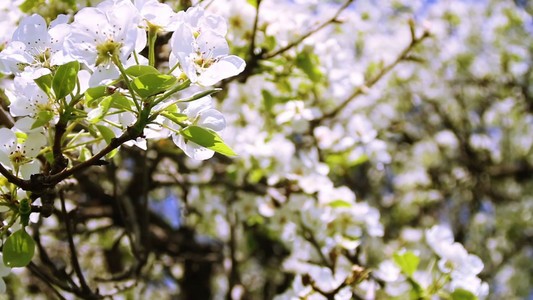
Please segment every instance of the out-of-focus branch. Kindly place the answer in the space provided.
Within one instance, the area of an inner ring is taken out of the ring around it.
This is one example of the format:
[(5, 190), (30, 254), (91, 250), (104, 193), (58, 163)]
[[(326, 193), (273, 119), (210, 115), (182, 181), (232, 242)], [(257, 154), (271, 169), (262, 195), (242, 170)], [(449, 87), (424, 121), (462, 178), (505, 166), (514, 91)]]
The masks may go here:
[(240, 275), (238, 270), (239, 268), (238, 266), (239, 262), (237, 258), (237, 231), (236, 227), (239, 225), (238, 219), (238, 215), (234, 211), (230, 203), (233, 200), (229, 200), (237, 197), (235, 193), (231, 193), (231, 195), (225, 199), (227, 200), (226, 218), (230, 228), (230, 232), (229, 241), (227, 242), (230, 254), (229, 254), (231, 262), (230, 268), (228, 276), (228, 280), (229, 288), (225, 299), (232, 300), (231, 292), (236, 285), (240, 284)]
[(257, 0), (256, 10), (256, 14), (254, 20), (253, 28), (252, 31), (252, 35), (249, 52), (250, 57), (254, 57), (256, 55), (255, 51), (256, 43), (257, 30), (258, 26), (259, 16), (260, 7), (262, 0)]
[(324, 114), (320, 119), (316, 120), (317, 124), (321, 122), (334, 117), (348, 105), (351, 101), (365, 92), (369, 88), (373, 86), (381, 79), (387, 74), (397, 65), (401, 62), (408, 58), (411, 51), (425, 39), (431, 35), (428, 31), (424, 31), (420, 38), (413, 35), (411, 41), (408, 46), (403, 49), (401, 53), (397, 56), (395, 60), (381, 69), (378, 73), (366, 81), (363, 85), (356, 88), (352, 94), (351, 94), (344, 100), (334, 109), (329, 112)]
[(333, 273), (334, 269), (334, 265), (324, 254), (321, 249), (321, 247), (319, 243), (316, 239), (311, 230), (301, 222), (300, 222), (301, 227), (303, 236), (315, 249), (321, 260), (323, 264), (329, 268)]
[(334, 22), (336, 22), (340, 14), (351, 4), (356, 0), (348, 0), (342, 5), (332, 17), (315, 28), (309, 31), (294, 41), (283, 47), (277, 50), (266, 53), (261, 56), (261, 59), (269, 59), (277, 56), (285, 52), (298, 45), (306, 39), (317, 32)]
[(263, 60), (267, 60), (282, 54), (296, 46), (312, 35), (324, 28), (332, 23), (337, 22), (340, 14), (351, 4), (356, 0), (347, 0), (337, 11), (332, 17), (318, 25), (318, 26), (310, 30), (294, 41), (291, 42), (287, 45), (279, 49), (268, 52), (255, 53), (255, 43), (257, 31), (259, 12), (259, 7), (262, 0), (258, 0), (256, 9), (257, 11), (254, 23), (252, 39), (249, 50), (249, 56), (246, 61), (246, 66), (243, 72), (239, 74), (239, 75), (223, 81), (222, 86), (223, 86), (232, 81), (237, 80), (240, 82), (245, 82), (250, 76), (254, 74), (255, 69), (259, 67), (259, 62)]
[(55, 281), (47, 275), (48, 274), (43, 273), (37, 265), (32, 262), (30, 262), (30, 263), (27, 267), (30, 271), (32, 273), (37, 277), (51, 289), (57, 297), (59, 299), (63, 300), (67, 299), (63, 296), (61, 294), (53, 285), (54, 284), (51, 283)]
[(72, 266), (77, 276), (81, 286), (82, 291), (86, 294), (88, 298), (99, 298), (99, 295), (93, 294), (93, 293), (87, 284), (80, 265), (75, 244), (73, 238), (73, 233), (72, 229), (71, 218), (67, 212), (65, 203), (64, 192), (60, 190), (59, 196), (61, 203), (62, 214), (64, 219), (69, 247)]
[(14, 126), (14, 122), (13, 118), (9, 115), (9, 113), (5, 111), (3, 107), (0, 106), (0, 125), (2, 125), (8, 128), (10, 128)]

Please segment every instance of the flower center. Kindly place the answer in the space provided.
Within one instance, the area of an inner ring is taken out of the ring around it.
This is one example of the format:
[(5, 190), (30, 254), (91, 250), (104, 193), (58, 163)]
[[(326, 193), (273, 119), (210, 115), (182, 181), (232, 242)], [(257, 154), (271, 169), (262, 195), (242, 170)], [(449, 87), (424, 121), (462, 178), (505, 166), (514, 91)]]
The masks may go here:
[(106, 65), (111, 63), (114, 56), (118, 57), (123, 43), (119, 43), (112, 40), (108, 40), (105, 42), (100, 44), (96, 46), (97, 53), (96, 66), (101, 65), (99, 64), (104, 64)]
[(16, 168), (21, 165), (25, 164), (31, 161), (30, 159), (25, 156), (25, 151), (23, 150), (18, 149), (10, 153), (9, 158), (15, 168)]
[(36, 55), (34, 57), (36, 65), (39, 65), (46, 68), (50, 67), (50, 62), (51, 52), (49, 48), (44, 49), (46, 50), (40, 52)]

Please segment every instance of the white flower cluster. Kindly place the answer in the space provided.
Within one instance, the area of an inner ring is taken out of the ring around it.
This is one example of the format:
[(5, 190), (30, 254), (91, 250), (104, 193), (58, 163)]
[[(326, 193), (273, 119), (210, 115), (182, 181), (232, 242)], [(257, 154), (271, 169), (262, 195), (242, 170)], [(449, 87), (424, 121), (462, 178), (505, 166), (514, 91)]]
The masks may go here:
[(437, 225), (426, 231), (426, 240), (428, 244), (432, 249), (440, 258), (438, 266), (442, 273), (449, 274), (451, 278), (450, 285), (451, 290), (462, 289), (470, 291), (475, 295), (483, 298), (487, 296), (488, 292), (488, 284), (480, 280), (477, 276), (483, 269), (484, 265), (479, 257), (468, 253), (462, 244), (454, 242), (453, 234), (449, 228), (441, 225)]
[[(120, 68), (149, 63), (140, 53), (147, 45), (147, 31), (174, 31), (171, 44), (170, 65), (181, 80), (188, 79), (194, 85), (211, 86), (226, 78), (236, 75), (244, 69), (244, 62), (241, 58), (228, 54), (229, 48), (225, 39), (226, 29), (225, 21), (222, 17), (211, 14), (198, 7), (176, 13), (167, 5), (154, 0), (135, 1), (125, 0), (107, 0), (94, 7), (85, 7), (75, 14), (73, 23), (68, 23), (68, 16), (62, 15), (48, 25), (43, 17), (36, 14), (23, 18), (6, 47), (0, 54), (0, 71), (16, 75), (13, 83), (6, 91), (11, 103), (9, 113), (19, 119), (11, 129), (2, 128), (0, 162), (17, 176), (27, 179), (39, 171), (39, 164), (35, 162), (35, 157), (52, 142), (45, 137), (64, 111), (79, 109), (79, 117), (86, 116), (90, 126), (106, 126), (116, 138), (127, 127), (133, 125), (140, 114), (140, 104), (136, 109), (128, 104), (117, 107), (99, 106), (95, 108), (76, 98), (89, 88), (113, 83), (120, 75)], [(78, 77), (77, 95), (72, 94), (63, 99), (57, 99), (34, 80), (52, 74), (59, 66), (75, 60), (82, 64)], [(175, 111), (182, 112), (188, 117), (182, 121), (186, 125), (197, 125), (219, 131), (225, 128), (224, 117), (212, 107), (212, 101), (209, 95), (200, 100), (189, 102)], [(164, 138), (172, 135), (177, 145), (193, 158), (206, 160), (215, 153), (191, 141), (184, 140), (179, 133), (180, 126), (162, 126), (165, 122), (159, 117), (154, 123), (159, 123), (157, 134), (145, 135), (151, 138)], [(91, 139), (86, 130), (76, 141), (69, 141), (69, 145), (95, 142), (94, 153), (106, 145), (102, 138)], [(172, 101), (166, 99), (153, 109), (172, 106)]]

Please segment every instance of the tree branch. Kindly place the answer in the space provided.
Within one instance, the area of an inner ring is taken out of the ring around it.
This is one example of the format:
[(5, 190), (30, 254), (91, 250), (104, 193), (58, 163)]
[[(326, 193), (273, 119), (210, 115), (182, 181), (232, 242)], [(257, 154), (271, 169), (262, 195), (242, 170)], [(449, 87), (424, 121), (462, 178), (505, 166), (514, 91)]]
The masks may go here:
[(310, 36), (324, 28), (331, 23), (336, 22), (340, 14), (351, 4), (356, 0), (348, 0), (343, 4), (331, 18), (324, 22), (314, 29), (306, 33), (294, 41), (283, 47), (277, 50), (266, 53), (261, 56), (261, 59), (269, 59), (279, 55), (283, 53), (300, 44), (304, 40)]
[(374, 76), (368, 80), (361, 86), (357, 87), (354, 92), (350, 95), (344, 100), (336, 108), (329, 112), (324, 114), (321, 118), (316, 121), (319, 123), (323, 121), (334, 117), (348, 105), (352, 100), (365, 92), (369, 88), (373, 86), (382, 78), (388, 73), (397, 65), (408, 57), (411, 51), (425, 39), (430, 36), (429, 31), (425, 31), (419, 38), (413, 37), (409, 45), (403, 49), (403, 50), (395, 60), (391, 63), (383, 68)]
[(61, 202), (61, 206), (63, 218), (65, 223), (66, 230), (70, 253), (72, 266), (77, 276), (81, 286), (82, 291), (90, 298), (99, 298), (98, 295), (93, 294), (86, 281), (82, 271), (78, 260), (76, 247), (73, 238), (71, 219), (66, 209), (65, 200), (63, 191), (59, 191), (59, 197)]

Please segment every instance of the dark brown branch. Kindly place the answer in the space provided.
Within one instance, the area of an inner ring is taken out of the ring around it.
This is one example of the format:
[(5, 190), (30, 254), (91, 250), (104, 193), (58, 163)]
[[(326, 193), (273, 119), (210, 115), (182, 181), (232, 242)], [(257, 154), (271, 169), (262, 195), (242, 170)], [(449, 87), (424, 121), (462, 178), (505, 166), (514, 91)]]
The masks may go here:
[[(232, 300), (231, 292), (236, 285), (240, 284), (240, 277), (238, 267), (239, 262), (237, 258), (237, 250), (238, 246), (237, 244), (236, 227), (238, 223), (238, 218), (237, 214), (233, 210), (229, 202), (233, 200), (229, 200), (227, 205), (227, 209), (226, 218), (229, 224), (230, 228), (230, 234), (228, 244), (230, 254), (230, 258), (231, 262), (228, 279), (229, 288), (225, 299)], [(231, 198), (236, 197), (235, 193), (232, 193)]]
[(77, 276), (81, 286), (82, 291), (90, 298), (99, 298), (98, 295), (93, 294), (86, 281), (80, 266), (78, 257), (77, 256), (77, 252), (73, 238), (73, 235), (71, 219), (66, 209), (65, 200), (63, 191), (59, 191), (59, 196), (61, 203), (62, 214), (65, 224), (71, 259), (72, 266)]
[(47, 269), (51, 272), (53, 276), (47, 276), (52, 284), (57, 286), (63, 290), (68, 292), (75, 293), (80, 289), (65, 271), (64, 269), (58, 269), (54, 263), (50, 258), (44, 247), (41, 242), (39, 230), (34, 230), (33, 238), (36, 243), (39, 253), (39, 257), (41, 261)]
[(49, 176), (42, 174), (36, 174), (31, 176), (30, 180), (24, 180), (14, 175), (6, 169), (0, 164), (0, 173), (5, 176), (8, 181), (27, 191), (42, 192), (47, 189), (53, 187), (65, 179), (78, 172), (80, 172), (94, 165), (102, 165), (102, 161), (100, 159), (122, 145), (123, 143), (136, 138), (142, 135), (142, 130), (138, 130), (135, 126), (128, 128), (120, 137), (112, 139), (110, 143), (106, 147), (86, 161), (53, 175)]
[(40, 270), (38, 266), (31, 262), (30, 263), (27, 267), (31, 272), (50, 288), (58, 298), (58, 299), (65, 300), (66, 298), (62, 296), (52, 284), (53, 280), (48, 276)]
[(253, 28), (252, 31), (252, 35), (249, 52), (250, 57), (254, 57), (256, 55), (255, 51), (256, 43), (257, 30), (258, 26), (259, 16), (260, 5), (262, 1), (263, 0), (257, 0), (256, 13), (254, 20)]
[(3, 125), (8, 128), (12, 128), (14, 125), (14, 121), (12, 117), (10, 116), (8, 112), (7, 113), (1, 105), (0, 107), (0, 125)]
[(100, 159), (122, 145), (124, 143), (130, 140), (136, 139), (137, 137), (141, 136), (142, 132), (135, 129), (135, 127), (129, 127), (120, 137), (112, 139), (110, 143), (103, 149), (98, 153), (86, 161), (61, 172), (57, 174), (50, 176), (49, 180), (48, 180), (51, 185), (54, 185), (67, 178), (75, 173), (82, 171), (86, 169), (91, 166), (100, 164)]
[(65, 123), (61, 117), (55, 127), (54, 142), (52, 146), (52, 149), (54, 161), (51, 170), (51, 175), (56, 174), (65, 169), (68, 165), (68, 160), (63, 156), (62, 149), (62, 142), (63, 136), (66, 131), (66, 121)]
[[(301, 279), (303, 280), (305, 285), (310, 285), (312, 289), (320, 294), (329, 300), (334, 300), (336, 295), (341, 291), (344, 287), (359, 283), (368, 277), (370, 272), (361, 267), (357, 265), (352, 266), (351, 274), (347, 276), (343, 282), (342, 282), (336, 287), (328, 291), (324, 290), (317, 285), (314, 279), (307, 274)], [(356, 299), (362, 299), (354, 293), (352, 297)]]
[(29, 182), (18, 177), (14, 175), (9, 171), (1, 164), (0, 165), (0, 174), (2, 174), (8, 181), (9, 182), (14, 184), (20, 187), (24, 186), (29, 187)]

